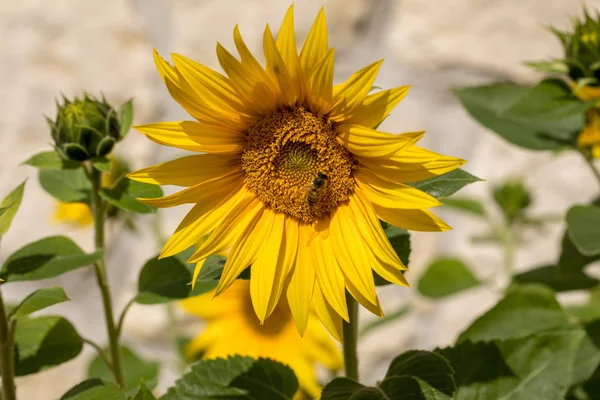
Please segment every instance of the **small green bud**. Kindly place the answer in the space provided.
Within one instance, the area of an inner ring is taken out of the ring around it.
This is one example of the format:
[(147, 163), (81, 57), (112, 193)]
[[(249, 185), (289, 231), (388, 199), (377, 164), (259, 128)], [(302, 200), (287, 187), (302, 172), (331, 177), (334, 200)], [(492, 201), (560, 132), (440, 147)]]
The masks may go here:
[(531, 195), (520, 180), (508, 180), (501, 185), (494, 188), (493, 191), (493, 198), (500, 207), (508, 222), (511, 224), (519, 218), (522, 217), (524, 210), (532, 203)]
[(120, 137), (121, 126), (116, 110), (107, 103), (103, 97), (101, 101), (86, 94), (83, 99), (77, 98), (70, 100), (64, 97), (62, 105), (57, 103), (57, 115), (55, 121), (48, 120), (57, 151), (66, 159), (81, 162), (92, 159), (103, 157), (109, 154)]

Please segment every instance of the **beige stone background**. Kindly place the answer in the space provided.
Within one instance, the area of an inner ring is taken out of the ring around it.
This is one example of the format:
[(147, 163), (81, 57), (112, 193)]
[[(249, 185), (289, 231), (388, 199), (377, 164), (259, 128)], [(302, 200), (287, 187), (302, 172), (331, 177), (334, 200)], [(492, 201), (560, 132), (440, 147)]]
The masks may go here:
[[(353, 71), (381, 57), (386, 59), (376, 84), (383, 87), (411, 84), (413, 90), (381, 128), (394, 132), (427, 129), (423, 146), (470, 160), (465, 169), (488, 181), (469, 186), (463, 193), (489, 201), (489, 186), (509, 176), (524, 176), (534, 195), (533, 214), (563, 213), (572, 203), (589, 201), (596, 191), (589, 171), (577, 155), (527, 152), (510, 146), (472, 121), (450, 93), (450, 87), (509, 79), (526, 82), (540, 78), (520, 62), (558, 56), (561, 50), (556, 39), (543, 28), (548, 25), (567, 26), (571, 17), (578, 14), (583, 1), (569, 0), (324, 0), (296, 0), (297, 37), (303, 41), (320, 6), (325, 3), (331, 40), (336, 49), (336, 81), (341, 81)], [(28, 177), (25, 199), (10, 232), (3, 238), (0, 261), (26, 243), (53, 234), (71, 234), (84, 249), (91, 249), (91, 232), (54, 224), (49, 220), (55, 204), (39, 187), (34, 169), (19, 165), (32, 154), (49, 148), (50, 136), (41, 114), (54, 114), (54, 100), (61, 92), (71, 97), (85, 91), (104, 94), (115, 104), (135, 96), (136, 123), (187, 118), (169, 97), (153, 67), (152, 47), (164, 54), (177, 51), (216, 69), (215, 41), (233, 48), (232, 29), (238, 22), (250, 48), (259, 54), (264, 23), (277, 28), (288, 6), (288, 0), (0, 0), (0, 193), (5, 193)], [(360, 346), (362, 376), (371, 383), (383, 376), (390, 356), (410, 348), (429, 348), (451, 344), (457, 335), (474, 317), (495, 303), (496, 295), (487, 289), (472, 290), (442, 303), (430, 303), (408, 289), (387, 287), (380, 292), (387, 311), (410, 301), (415, 310), (410, 316), (365, 337)], [(473, 245), (468, 238), (484, 229), (479, 222), (444, 209), (438, 211), (456, 230), (441, 234), (414, 234), (410, 278), (414, 283), (429, 261), (442, 254), (464, 258), (481, 278), (500, 279), (501, 252), (494, 246)], [(7, 285), (3, 290), (10, 301), (17, 301), (38, 286), (63, 285), (73, 301), (52, 308), (48, 313), (66, 315), (83, 335), (101, 342), (106, 338), (99, 296), (92, 271), (86, 268), (49, 281)], [(140, 266), (156, 251), (149, 217), (140, 218), (141, 232), (136, 238), (118, 226), (109, 227), (109, 273), (117, 311), (131, 298)], [(159, 390), (164, 390), (176, 377), (176, 360), (168, 337), (166, 312), (162, 307), (134, 306), (125, 325), (124, 341), (148, 358), (164, 361)], [(93, 353), (88, 347), (77, 359), (49, 371), (18, 379), (19, 397), (28, 400), (55, 399), (84, 377), (86, 366)], [(516, 254), (520, 270), (556, 259), (562, 222), (542, 232), (525, 232), (526, 241)], [(175, 157), (178, 153), (151, 143), (133, 131), (119, 149), (137, 168)], [(186, 210), (180, 208), (161, 213), (165, 234), (171, 233)], [(600, 7), (600, 1), (584, 1), (590, 8)], [(363, 322), (371, 318), (363, 313)]]

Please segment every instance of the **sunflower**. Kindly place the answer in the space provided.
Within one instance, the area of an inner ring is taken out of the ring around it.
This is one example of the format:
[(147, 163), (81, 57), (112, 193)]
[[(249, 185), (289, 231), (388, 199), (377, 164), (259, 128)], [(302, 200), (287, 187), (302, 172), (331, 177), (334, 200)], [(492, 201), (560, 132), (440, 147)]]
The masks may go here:
[(593, 158), (600, 158), (600, 87), (585, 86), (581, 87), (574, 84), (572, 86), (575, 94), (578, 98), (585, 101), (598, 99), (598, 102), (594, 108), (590, 109), (586, 112), (586, 124), (584, 128), (580, 133), (577, 139), (577, 145), (581, 148), (588, 148)]
[(394, 134), (374, 130), (409, 91), (407, 85), (370, 94), (382, 60), (367, 66), (350, 76), (344, 83), (333, 86), (334, 50), (329, 48), (325, 15), (321, 8), (299, 55), (296, 47), (292, 6), (288, 10), (275, 40), (268, 24), (263, 37), (265, 68), (249, 52), (236, 25), (233, 36), (239, 60), (218, 43), (217, 56), (226, 76), (178, 54), (172, 54), (173, 66), (155, 52), (156, 66), (171, 95), (196, 121), (162, 122), (135, 127), (156, 143), (205, 154), (188, 156), (131, 173), (131, 179), (154, 184), (182, 186), (186, 189), (165, 197), (140, 201), (158, 207), (170, 207), (186, 204), (194, 205), (165, 245), (160, 257), (168, 257), (189, 248), (205, 235), (211, 235), (189, 260), (193, 264), (225, 249), (231, 249), (216, 291), (217, 296), (229, 288), (240, 274), (251, 265), (250, 289), (253, 307), (261, 324), (270, 316), (284, 293), (300, 335), (304, 332), (312, 308), (333, 336), (342, 341), (342, 321), (349, 318), (345, 295), (347, 291), (366, 308), (381, 317), (382, 312), (375, 288), (373, 270), (389, 282), (408, 286), (402, 272), (406, 269), (387, 240), (379, 220), (411, 230), (426, 231), (446, 231), (450, 227), (426, 209), (442, 204), (436, 199), (406, 184), (439, 175), (455, 169), (465, 161), (442, 155), (414, 146), (424, 132)]
[(331, 338), (314, 318), (309, 319), (304, 337), (300, 336), (296, 328), (285, 297), (281, 298), (268, 320), (262, 325), (255, 314), (250, 296), (250, 286), (247, 280), (236, 280), (225, 293), (213, 300), (214, 292), (208, 293), (184, 300), (182, 304), (185, 310), (207, 321), (207, 328), (187, 344), (185, 350), (186, 356), (191, 359), (201, 352), (203, 359), (223, 358), (231, 355), (270, 358), (288, 365), (293, 369), (299, 380), (300, 388), (314, 398), (319, 398), (321, 390), (316, 379), (315, 363), (319, 363), (332, 370), (339, 370), (342, 365), (341, 353)]

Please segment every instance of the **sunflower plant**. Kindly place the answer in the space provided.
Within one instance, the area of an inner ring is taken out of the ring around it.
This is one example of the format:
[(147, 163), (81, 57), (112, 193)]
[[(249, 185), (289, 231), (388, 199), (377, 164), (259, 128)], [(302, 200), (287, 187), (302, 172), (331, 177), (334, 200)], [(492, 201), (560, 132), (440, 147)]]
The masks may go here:
[[(54, 149), (34, 155), (24, 163), (37, 169), (40, 187), (61, 204), (61, 216), (94, 226), (94, 252), (85, 252), (67, 236), (52, 236), (30, 243), (8, 256), (0, 270), (1, 284), (48, 279), (90, 265), (93, 269), (103, 304), (106, 344), (96, 343), (79, 335), (76, 326), (61, 316), (30, 316), (33, 312), (70, 299), (60, 286), (39, 289), (26, 297), (12, 308), (0, 299), (0, 354), (3, 400), (16, 400), (15, 376), (33, 374), (75, 358), (87, 344), (97, 352), (87, 368), (88, 378), (65, 393), (61, 399), (155, 399), (160, 364), (146, 360), (122, 342), (124, 321), (132, 305), (178, 305), (207, 325), (184, 344), (183, 355), (187, 362), (199, 360), (159, 398), (166, 400), (229, 398), (252, 399), (400, 399), (409, 397), (447, 399), (459, 394), (463, 367), (458, 348), (406, 352), (393, 359), (383, 380), (375, 386), (365, 386), (359, 381), (357, 351), (359, 306), (382, 318), (386, 307), (379, 301), (377, 286), (392, 284), (406, 287), (411, 231), (442, 232), (452, 228), (430, 211), (466, 185), (481, 180), (460, 168), (466, 161), (416, 146), (425, 132), (396, 133), (379, 130), (379, 126), (409, 92), (408, 85), (382, 90), (374, 85), (382, 60), (363, 67), (343, 82), (334, 85), (335, 50), (330, 48), (324, 9), (319, 12), (299, 52), (291, 5), (276, 36), (267, 24), (263, 37), (264, 65), (251, 54), (236, 25), (233, 34), (237, 57), (217, 43), (217, 55), (223, 74), (176, 53), (169, 62), (155, 51), (156, 68), (171, 96), (188, 112), (191, 120), (145, 123), (134, 128), (157, 144), (196, 153), (135, 171), (126, 171), (127, 154), (119, 152), (124, 162), (115, 157), (134, 120), (132, 100), (116, 108), (105, 99), (87, 95), (57, 102), (56, 118), (47, 118)], [(119, 266), (107, 265), (107, 217), (130, 221), (137, 214), (154, 214), (158, 208), (193, 205), (159, 252), (141, 267), (136, 293), (117, 314), (106, 275)], [(24, 183), (0, 203), (0, 235), (8, 230), (23, 197)], [(181, 190), (164, 197), (160, 185), (179, 186)], [(343, 370), (344, 377), (332, 378)]]

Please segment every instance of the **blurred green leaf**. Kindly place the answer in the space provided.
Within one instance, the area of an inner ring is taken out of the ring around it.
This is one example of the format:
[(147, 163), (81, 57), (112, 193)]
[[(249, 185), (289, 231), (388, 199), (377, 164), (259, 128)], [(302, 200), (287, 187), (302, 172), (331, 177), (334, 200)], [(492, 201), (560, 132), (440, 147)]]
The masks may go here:
[(447, 197), (457, 192), (465, 186), (478, 181), (482, 181), (483, 180), (461, 169), (458, 169), (436, 177), (408, 184), (438, 199)]
[(137, 201), (136, 198), (154, 198), (162, 196), (163, 192), (159, 186), (149, 184), (135, 181), (123, 177), (113, 188), (101, 189), (100, 194), (106, 201), (114, 206), (126, 211), (144, 214), (156, 212), (156, 207), (143, 204)]
[(500, 185), (493, 188), (493, 199), (500, 208), (505, 218), (509, 224), (512, 224), (524, 214), (526, 209), (530, 206), (532, 200), (529, 192), (521, 181), (517, 179), (510, 179)]
[(68, 320), (57, 316), (45, 316), (34, 318), (21, 318), (16, 325), (15, 343), (17, 354), (15, 364), (16, 376), (22, 376), (35, 373), (45, 369), (59, 365), (76, 357), (81, 351), (83, 347), (82, 339)]
[(112, 168), (112, 160), (106, 157), (101, 157), (103, 158), (97, 158), (93, 160), (92, 161), (92, 165), (96, 170), (107, 173), (110, 173)]
[(549, 150), (561, 148), (564, 144), (544, 135), (536, 129), (521, 122), (512, 120), (505, 116), (513, 106), (517, 104), (527, 95), (531, 88), (511, 83), (499, 83), (486, 86), (461, 88), (455, 89), (454, 93), (471, 116), (485, 127), (495, 132), (508, 141), (518, 146), (533, 150)]
[(298, 381), (292, 369), (288, 366), (270, 359), (261, 358), (255, 361), (250, 369), (234, 378), (230, 385), (246, 391), (249, 398), (257, 400), (292, 400), (299, 387)]
[(105, 382), (100, 379), (94, 378), (82, 382), (71, 389), (62, 396), (60, 400), (127, 400), (126, 396), (116, 384), (112, 382)]
[(138, 392), (133, 399), (134, 400), (156, 400), (156, 399), (152, 393), (148, 388), (144, 382), (141, 382), (139, 391)]
[(460, 343), (466, 340), (477, 341), (503, 340), (524, 337), (544, 330), (556, 330), (570, 325), (568, 315), (562, 310), (551, 289), (543, 285), (529, 284), (531, 285), (514, 285), (509, 287), (504, 298), (497, 303), (494, 307), (478, 318), (459, 336), (457, 342)]
[(68, 160), (64, 160), (56, 151), (44, 151), (36, 154), (24, 162), (24, 164), (32, 166), (41, 170), (54, 170), (73, 169), (78, 168), (82, 165), (77, 162)]
[(585, 256), (594, 256), (600, 254), (600, 207), (592, 206), (574, 206), (568, 210), (566, 218), (567, 222), (567, 227), (569, 236), (578, 250)]
[(427, 297), (438, 299), (478, 286), (480, 282), (473, 274), (469, 268), (461, 260), (450, 258), (442, 258), (435, 261), (428, 266), (425, 272), (421, 277), (418, 283), (418, 289), (421, 294)]
[(451, 197), (453, 198), (447, 198), (443, 200), (444, 206), (478, 216), (485, 216), (485, 210), (482, 203), (480, 201), (473, 199)]
[(120, 124), (120, 131), (119, 135), (121, 139), (125, 137), (129, 131), (132, 125), (133, 121), (133, 116), (134, 112), (133, 107), (133, 99), (131, 99), (126, 102), (122, 104), (118, 111), (118, 117)]
[(567, 74), (569, 70), (568, 65), (562, 60), (554, 60), (550, 61), (538, 61), (526, 62), (525, 64), (530, 67), (540, 72), (550, 73), (557, 74)]
[(45, 191), (56, 199), (63, 202), (84, 202), (89, 203), (89, 199), (91, 190), (91, 184), (87, 178), (82, 168), (77, 169), (57, 170), (40, 170), (38, 175), (40, 184)]
[(38, 289), (25, 298), (19, 305), (10, 312), (9, 319), (12, 320), (22, 318), (32, 313), (59, 303), (70, 300), (62, 287), (56, 286), (54, 287)]
[[(130, 395), (134, 395), (140, 387), (140, 382), (143, 380), (150, 389), (154, 389), (158, 382), (159, 364), (155, 362), (150, 362), (143, 359), (139, 356), (131, 349), (125, 346), (121, 346), (121, 350), (125, 380), (124, 385), (125, 391)], [(99, 378), (107, 382), (114, 382), (114, 376), (112, 372), (100, 358), (96, 355), (89, 364), (87, 374), (88, 378)]]
[(533, 283), (540, 283), (548, 286), (557, 292), (571, 291), (574, 290), (588, 289), (593, 287), (600, 283), (597, 279), (588, 276), (581, 271), (564, 271), (558, 266), (552, 264), (547, 266), (543, 266), (518, 274), (513, 277), (514, 281), (522, 284)]
[(8, 231), (14, 217), (20, 206), (22, 200), (24, 189), (25, 181), (21, 184), (5, 197), (0, 203), (0, 207), (2, 210), (0, 214), (0, 238)]
[(584, 327), (586, 333), (579, 345), (574, 360), (571, 385), (579, 385), (587, 381), (598, 368), (600, 364), (600, 319), (587, 324)]
[(91, 265), (102, 257), (103, 252), (99, 251), (89, 254), (84, 253), (72, 240), (64, 236), (52, 236), (29, 244), (18, 250), (6, 259), (3, 265), (0, 273), (0, 277), (8, 282), (38, 280), (54, 277), (79, 268)]

